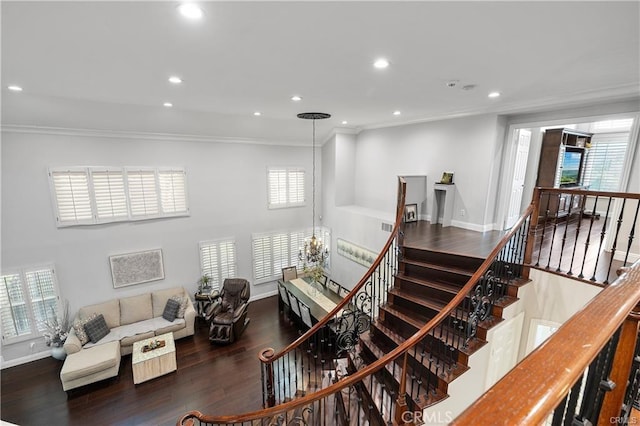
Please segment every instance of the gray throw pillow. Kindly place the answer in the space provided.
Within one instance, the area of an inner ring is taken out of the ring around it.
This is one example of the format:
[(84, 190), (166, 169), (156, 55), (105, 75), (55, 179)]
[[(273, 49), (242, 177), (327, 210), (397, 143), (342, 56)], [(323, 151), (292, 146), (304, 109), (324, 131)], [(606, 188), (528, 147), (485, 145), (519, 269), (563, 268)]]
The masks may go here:
[(177, 314), (180, 307), (180, 303), (177, 301), (173, 299), (168, 299), (163, 312), (162, 317), (166, 320), (172, 322), (176, 319)]
[(176, 317), (179, 318), (184, 318), (185, 311), (188, 305), (187, 298), (179, 295), (175, 295), (170, 298), (180, 303), (180, 307), (177, 313)]
[(109, 329), (107, 325), (103, 315), (101, 314), (95, 318), (87, 322), (84, 326), (85, 331), (89, 339), (92, 343), (96, 343), (108, 334), (109, 334)]

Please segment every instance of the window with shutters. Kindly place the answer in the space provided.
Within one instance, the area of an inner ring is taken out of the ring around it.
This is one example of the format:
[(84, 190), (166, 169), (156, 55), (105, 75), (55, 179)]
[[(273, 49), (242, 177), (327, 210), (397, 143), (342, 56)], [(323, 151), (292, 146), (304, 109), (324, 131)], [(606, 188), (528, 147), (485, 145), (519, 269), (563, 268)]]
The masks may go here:
[(186, 175), (184, 170), (179, 168), (159, 169), (149, 168), (139, 169), (123, 168), (80, 167), (67, 169), (51, 169), (49, 173), (56, 216), (57, 227), (96, 224), (123, 221), (131, 221), (176, 216), (185, 216), (189, 214), (186, 186)]
[(623, 173), (628, 142), (628, 133), (603, 133), (601, 134), (594, 134), (591, 141), (592, 145), (588, 152), (585, 166), (584, 179), (584, 184), (589, 186), (589, 190), (604, 191), (619, 191)]
[(304, 188), (305, 180), (305, 173), (303, 169), (297, 168), (268, 168), (268, 208), (280, 208), (301, 206), (305, 205), (305, 192)]
[(220, 289), (223, 283), (225, 278), (232, 278), (236, 277), (237, 266), (236, 261), (235, 240), (231, 238), (201, 242), (199, 246), (200, 250), (201, 274), (211, 277), (210, 284), (213, 290)]
[(35, 268), (23, 269), (10, 273), (6, 273), (0, 276), (1, 283), (0, 294), (0, 312), (2, 325), (3, 343), (11, 343), (40, 336), (46, 329), (44, 322), (49, 321), (57, 316), (57, 308), (59, 299), (54, 269), (51, 265)]
[[(254, 282), (258, 284), (275, 280), (281, 277), (282, 273), (282, 268), (289, 266), (296, 266), (301, 274), (302, 268), (298, 256), (301, 249), (303, 248), (305, 240), (310, 238), (313, 230), (309, 229), (257, 234), (252, 235), (252, 251), (254, 274)], [(316, 228), (316, 237), (322, 240), (323, 244), (330, 248), (330, 230), (326, 228)], [(328, 271), (329, 265), (328, 263), (325, 267)]]

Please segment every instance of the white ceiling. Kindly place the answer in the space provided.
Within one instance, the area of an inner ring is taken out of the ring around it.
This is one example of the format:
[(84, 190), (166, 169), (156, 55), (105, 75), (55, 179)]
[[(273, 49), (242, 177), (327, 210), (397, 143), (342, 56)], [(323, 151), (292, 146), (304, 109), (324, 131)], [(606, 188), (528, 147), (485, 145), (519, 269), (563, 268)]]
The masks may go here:
[[(38, 125), (105, 128), (121, 130), (201, 135), (209, 137), (295, 143), (309, 142), (310, 123), (296, 118), (298, 112), (317, 111), (331, 113), (333, 118), (318, 123), (319, 136), (327, 136), (332, 128), (347, 127), (354, 130), (468, 114), (521, 112), (638, 96), (640, 92), (640, 2), (618, 2), (477, 2), (200, 2), (206, 14), (200, 22), (190, 22), (178, 15), (174, 1), (118, 2), (71, 1), (21, 2), (2, 1), (2, 79), (3, 125)], [(373, 61), (381, 55), (391, 60), (391, 66), (383, 71), (372, 68)], [(177, 87), (166, 80), (172, 74), (181, 76), (185, 82)], [(21, 94), (7, 91), (9, 83), (23, 86)], [(486, 95), (495, 90), (502, 92), (501, 98), (489, 99)], [(304, 100), (295, 104), (289, 98), (298, 93)], [(448, 80), (460, 81), (455, 89), (445, 86)], [(477, 88), (465, 91), (460, 87), (471, 83)], [(161, 106), (166, 100), (175, 105), (170, 109)], [(399, 117), (391, 115), (395, 109), (403, 112)]]

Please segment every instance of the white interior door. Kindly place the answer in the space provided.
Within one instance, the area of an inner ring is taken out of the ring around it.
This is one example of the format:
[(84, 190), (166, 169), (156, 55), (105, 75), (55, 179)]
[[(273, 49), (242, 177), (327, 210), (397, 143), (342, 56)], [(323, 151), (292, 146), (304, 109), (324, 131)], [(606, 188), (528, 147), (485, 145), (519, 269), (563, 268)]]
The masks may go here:
[(517, 129), (515, 137), (517, 144), (514, 166), (513, 180), (511, 188), (507, 214), (507, 218), (505, 222), (505, 229), (511, 228), (520, 216), (521, 212), (521, 206), (524, 187), (531, 135), (530, 131), (523, 129)]

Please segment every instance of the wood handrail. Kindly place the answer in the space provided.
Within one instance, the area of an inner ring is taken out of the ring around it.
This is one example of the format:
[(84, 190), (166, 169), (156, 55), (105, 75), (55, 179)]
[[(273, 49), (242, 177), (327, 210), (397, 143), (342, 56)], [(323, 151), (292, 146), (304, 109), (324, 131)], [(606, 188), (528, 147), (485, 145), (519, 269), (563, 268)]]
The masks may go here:
[(492, 424), (512, 425), (517, 424), (540, 424), (560, 403), (585, 370), (640, 301), (640, 261), (634, 264), (627, 272), (599, 293), (595, 298), (557, 330), (555, 334), (528, 356), (454, 420), (453, 425), (483, 424), (482, 419), (490, 420)]
[[(420, 342), (447, 317), (465, 298), (489, 268), (499, 253), (533, 212), (533, 203), (525, 211), (509, 232), (507, 232), (485, 260), (454, 298), (416, 333), (386, 355), (354, 373), (325, 388), (285, 403), (253, 412), (230, 416), (213, 416), (203, 415), (197, 411), (186, 413), (176, 424), (181, 425), (181, 421), (195, 415), (201, 422), (212, 423), (236, 423), (264, 418), (288, 411), (300, 406), (307, 405), (333, 394), (346, 387), (354, 385), (378, 371)], [(358, 285), (364, 285), (364, 278)]]
[(606, 192), (590, 190), (578, 189), (552, 188), (544, 187), (537, 187), (535, 189), (541, 192), (546, 193), (560, 193), (565, 194), (576, 195), (597, 196), (603, 198), (607, 197), (616, 198), (640, 199), (640, 193), (618, 192)]
[(349, 293), (335, 308), (297, 339), (279, 352), (275, 354), (270, 358), (269, 362), (274, 362), (302, 344), (335, 317), (337, 313), (344, 309), (350, 302), (351, 297), (365, 285), (370, 277), (380, 264), (385, 254), (391, 246), (398, 232), (399, 227), (401, 226), (403, 217), (406, 192), (406, 181), (403, 177), (399, 177), (399, 195), (395, 223), (389, 238), (374, 262), (363, 276), (363, 277)]

